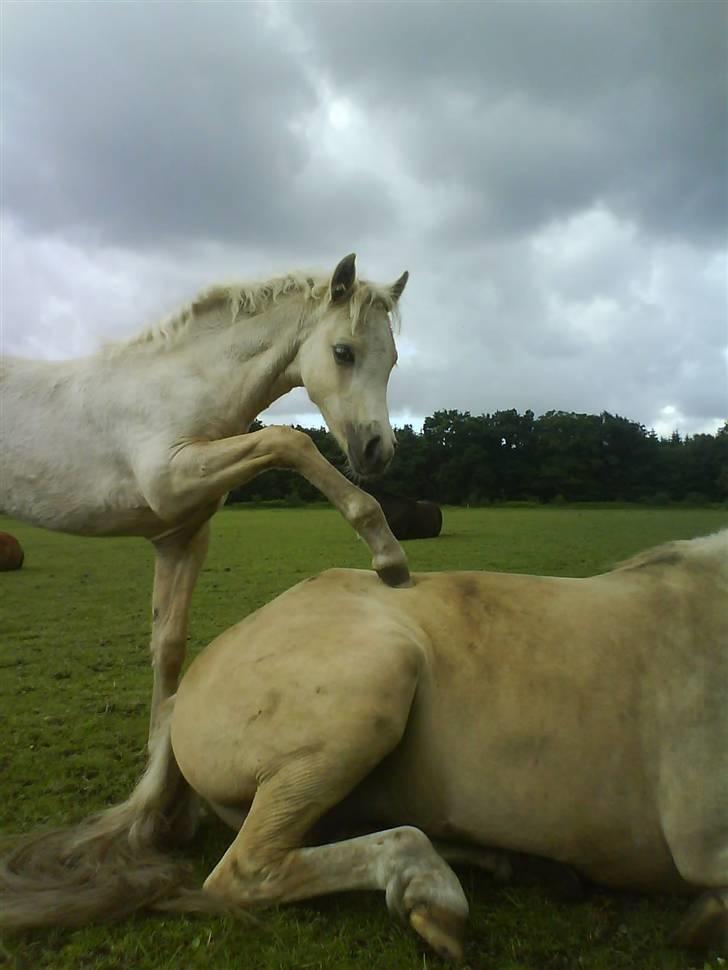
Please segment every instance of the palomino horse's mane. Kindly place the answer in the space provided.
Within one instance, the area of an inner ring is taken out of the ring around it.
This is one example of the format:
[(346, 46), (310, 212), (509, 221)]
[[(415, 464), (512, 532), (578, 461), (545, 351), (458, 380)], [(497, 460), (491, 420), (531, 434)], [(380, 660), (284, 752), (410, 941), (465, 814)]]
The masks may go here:
[(689, 540), (674, 540), (641, 552), (630, 558), (617, 564), (616, 569), (632, 569), (659, 566), (668, 566), (677, 565), (692, 559), (700, 559), (706, 556), (723, 558), (728, 568), (728, 528), (716, 533)]
[[(217, 311), (229, 309), (229, 324), (257, 316), (267, 311), (280, 300), (289, 297), (302, 299), (302, 319), (307, 310), (309, 315), (319, 308), (325, 308), (330, 299), (330, 275), (312, 274), (297, 270), (262, 281), (217, 284), (201, 290), (191, 301), (172, 314), (128, 339), (110, 344), (106, 347), (106, 354), (115, 355), (127, 349), (147, 346), (168, 345), (187, 333), (204, 319)], [(392, 324), (399, 321), (398, 306), (388, 287), (357, 279), (348, 303), (353, 332), (357, 329), (371, 307), (377, 305), (388, 313)]]

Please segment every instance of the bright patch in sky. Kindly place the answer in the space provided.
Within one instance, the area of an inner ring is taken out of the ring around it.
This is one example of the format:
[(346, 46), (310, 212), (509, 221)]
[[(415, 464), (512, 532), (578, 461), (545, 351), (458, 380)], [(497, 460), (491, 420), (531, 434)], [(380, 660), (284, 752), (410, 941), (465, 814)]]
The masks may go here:
[(328, 111), (328, 117), (329, 123), (334, 129), (341, 130), (346, 129), (351, 124), (352, 118), (352, 112), (351, 105), (346, 100), (336, 99), (330, 105)]

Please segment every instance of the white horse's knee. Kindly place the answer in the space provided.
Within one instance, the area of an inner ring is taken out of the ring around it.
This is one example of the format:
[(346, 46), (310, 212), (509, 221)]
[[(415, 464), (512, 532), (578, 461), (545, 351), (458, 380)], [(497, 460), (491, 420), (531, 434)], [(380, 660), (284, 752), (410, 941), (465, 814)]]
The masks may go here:
[(296, 456), (311, 454), (318, 451), (311, 437), (306, 433), (287, 426), (274, 425), (263, 429), (259, 433), (263, 450), (270, 454), (273, 464), (288, 467), (295, 467), (297, 463)]
[(386, 523), (386, 519), (379, 503), (374, 497), (363, 491), (357, 489), (346, 495), (346, 516), (351, 525), (359, 532)]

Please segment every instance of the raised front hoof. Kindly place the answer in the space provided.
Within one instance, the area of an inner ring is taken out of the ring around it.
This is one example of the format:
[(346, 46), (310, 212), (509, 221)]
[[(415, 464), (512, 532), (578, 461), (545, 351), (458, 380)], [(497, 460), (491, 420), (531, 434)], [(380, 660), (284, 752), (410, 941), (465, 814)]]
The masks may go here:
[(705, 893), (690, 908), (671, 938), (674, 945), (718, 952), (722, 954), (728, 954), (728, 904), (722, 894), (714, 893)]
[(411, 587), (413, 584), (408, 566), (406, 563), (391, 564), (375, 569), (379, 577), (387, 586), (398, 588), (404, 588)]
[(441, 958), (457, 962), (461, 962), (463, 958), (463, 941), (465, 925), (465, 919), (449, 910), (433, 905), (417, 905), (409, 915), (409, 921), (412, 927)]

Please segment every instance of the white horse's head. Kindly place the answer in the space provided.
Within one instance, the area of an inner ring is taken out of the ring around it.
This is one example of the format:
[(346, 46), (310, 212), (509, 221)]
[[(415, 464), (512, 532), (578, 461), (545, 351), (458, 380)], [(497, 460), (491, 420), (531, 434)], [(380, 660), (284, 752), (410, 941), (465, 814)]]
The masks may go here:
[(395, 439), (389, 418), (386, 395), (389, 377), (397, 357), (392, 331), (391, 319), (408, 279), (407, 271), (393, 284), (380, 286), (356, 279), (355, 257), (352, 253), (339, 262), (331, 278), (328, 295), (322, 302), (316, 323), (309, 331), (299, 351), (299, 362), (302, 381), (312, 402), (316, 404), (356, 473), (364, 477), (383, 472), (394, 454)]

